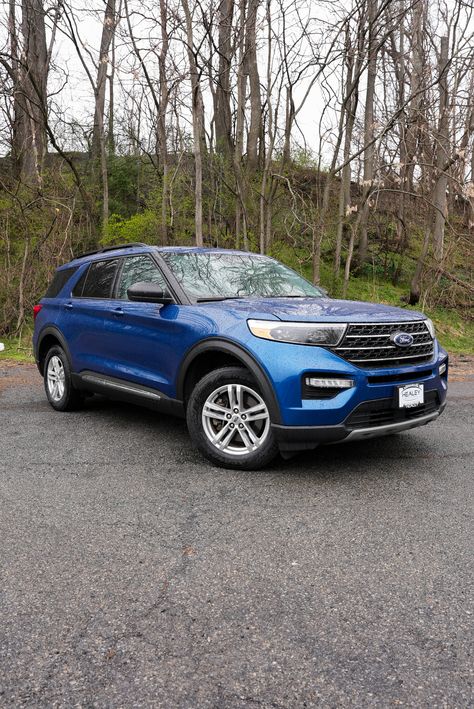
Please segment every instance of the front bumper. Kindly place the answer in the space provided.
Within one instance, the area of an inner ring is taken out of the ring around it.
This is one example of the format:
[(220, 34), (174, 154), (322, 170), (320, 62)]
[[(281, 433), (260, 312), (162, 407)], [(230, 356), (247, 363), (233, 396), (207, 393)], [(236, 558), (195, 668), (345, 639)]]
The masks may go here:
[(310, 427), (298, 426), (285, 426), (273, 424), (272, 429), (281, 451), (295, 451), (312, 449), (320, 445), (341, 442), (363, 440), (397, 433), (417, 427), (425, 425), (439, 417), (447, 404), (445, 402), (434, 411), (406, 420), (388, 424), (369, 426), (362, 428), (352, 428), (347, 423), (331, 426), (314, 426)]
[[(424, 425), (436, 419), (445, 408), (447, 389), (447, 371), (441, 376), (439, 372), (440, 366), (448, 362), (448, 355), (435, 340), (434, 354), (431, 361), (416, 365), (389, 367), (364, 368), (353, 365), (330, 351), (317, 347), (298, 346), (281, 343), (272, 343), (272, 356), (267, 352), (261, 352), (260, 362), (266, 360), (269, 377), (273, 382), (279, 405), (280, 420), (274, 419), (272, 429), (282, 451), (309, 449), (323, 443), (332, 443), (345, 440), (358, 440), (390, 434)], [(354, 386), (344, 390), (332, 398), (302, 398), (301, 380), (307, 376), (345, 377), (354, 380)], [(424, 383), (425, 395), (425, 405), (417, 409), (407, 410), (398, 408), (397, 387), (410, 382)]]

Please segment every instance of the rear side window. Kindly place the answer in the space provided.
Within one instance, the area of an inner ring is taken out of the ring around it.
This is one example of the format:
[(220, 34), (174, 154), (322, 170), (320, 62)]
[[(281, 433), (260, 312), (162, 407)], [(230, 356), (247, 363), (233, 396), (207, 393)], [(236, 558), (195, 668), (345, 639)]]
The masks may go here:
[(110, 298), (118, 264), (118, 258), (104, 261), (98, 261), (91, 263), (88, 270), (79, 280), (75, 288), (73, 293), (76, 297), (93, 298)]
[(77, 297), (81, 297), (88, 272), (88, 268), (89, 267), (85, 268), (82, 274), (74, 287), (72, 291), (72, 296)]
[(78, 267), (72, 267), (70, 268), (63, 269), (56, 271), (56, 272), (51, 283), (48, 288), (44, 296), (46, 298), (53, 298), (57, 296), (70, 278), (76, 271)]

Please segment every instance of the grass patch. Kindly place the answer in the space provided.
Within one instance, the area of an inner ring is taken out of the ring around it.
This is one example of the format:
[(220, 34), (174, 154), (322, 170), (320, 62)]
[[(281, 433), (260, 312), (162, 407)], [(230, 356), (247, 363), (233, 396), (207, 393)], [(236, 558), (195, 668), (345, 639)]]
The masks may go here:
[(435, 324), (438, 338), (445, 349), (449, 352), (455, 354), (463, 354), (474, 355), (474, 320), (463, 319), (457, 311), (440, 308), (434, 309), (427, 309), (426, 312)]
[(401, 307), (405, 310), (410, 310), (423, 313), (434, 321), (437, 337), (443, 347), (450, 353), (474, 355), (474, 321), (470, 318), (462, 317), (462, 314), (458, 311), (441, 307), (432, 308), (421, 303), (416, 306), (410, 306), (400, 299), (407, 294), (407, 289), (396, 287), (389, 283), (370, 281), (360, 278), (354, 278), (350, 281), (347, 299), (369, 301)]
[(2, 360), (13, 360), (21, 362), (34, 362), (33, 350), (32, 349), (31, 338), (7, 338), (0, 336), (0, 341), (5, 345), (5, 349), (0, 354), (0, 364)]
[[(474, 320), (470, 317), (457, 310), (439, 307), (432, 308), (424, 306), (422, 302), (415, 306), (410, 306), (401, 299), (408, 295), (409, 288), (407, 284), (396, 286), (389, 282), (381, 279), (375, 275), (363, 275), (356, 277), (352, 275), (348, 285), (347, 299), (380, 303), (424, 313), (433, 320), (438, 338), (442, 346), (450, 353), (474, 355)], [(311, 281), (311, 264), (307, 258), (307, 252), (296, 249), (289, 249), (287, 245), (276, 243), (273, 255)], [(331, 265), (323, 261), (321, 265), (321, 285), (327, 288), (330, 296), (336, 298), (342, 298), (343, 281), (342, 277), (335, 282)]]

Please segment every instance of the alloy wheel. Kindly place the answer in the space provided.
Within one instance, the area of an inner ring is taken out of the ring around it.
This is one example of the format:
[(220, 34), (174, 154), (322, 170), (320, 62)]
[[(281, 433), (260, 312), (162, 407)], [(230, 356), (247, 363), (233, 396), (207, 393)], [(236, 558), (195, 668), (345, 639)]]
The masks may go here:
[(64, 394), (65, 388), (65, 373), (63, 364), (60, 358), (56, 354), (49, 359), (47, 370), (47, 386), (50, 397), (55, 403), (61, 400)]
[(251, 388), (242, 384), (227, 384), (216, 389), (207, 397), (202, 410), (202, 421), (203, 429), (210, 443), (219, 450), (229, 455), (237, 456), (247, 455), (259, 449), (267, 438), (270, 428), (270, 418), (267, 406), (261, 395)]

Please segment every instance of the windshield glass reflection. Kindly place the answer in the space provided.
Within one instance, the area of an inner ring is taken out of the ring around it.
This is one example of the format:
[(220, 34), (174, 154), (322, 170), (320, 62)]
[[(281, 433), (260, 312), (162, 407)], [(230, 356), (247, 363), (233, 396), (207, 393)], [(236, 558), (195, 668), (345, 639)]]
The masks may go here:
[(163, 257), (186, 292), (193, 299), (235, 298), (252, 297), (322, 297), (322, 292), (295, 272), (273, 259), (259, 255), (187, 252), (183, 253), (171, 252), (162, 252)]

